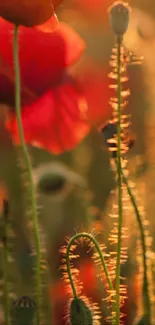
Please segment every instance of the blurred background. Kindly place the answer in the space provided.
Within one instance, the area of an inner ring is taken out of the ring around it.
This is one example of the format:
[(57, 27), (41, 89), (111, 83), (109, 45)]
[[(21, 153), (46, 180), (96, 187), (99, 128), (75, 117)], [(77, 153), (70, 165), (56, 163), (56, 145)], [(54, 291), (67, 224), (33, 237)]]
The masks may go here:
[[(45, 242), (50, 267), (51, 281), (49, 290), (51, 302), (53, 306), (54, 325), (63, 325), (63, 315), (66, 298), (60, 272), (61, 256), (59, 250), (64, 243), (65, 237), (74, 234), (76, 230), (84, 229), (88, 230), (91, 222), (91, 229), (95, 228), (97, 232), (101, 232), (99, 239), (108, 245), (107, 238), (112, 224), (108, 214), (115, 196), (110, 194), (115, 187), (115, 178), (110, 166), (109, 156), (101, 134), (95, 128), (73, 151), (57, 156), (52, 155), (40, 149), (29, 147), (34, 167), (33, 173), (38, 195), (39, 214), (42, 230), (46, 238)], [(135, 182), (142, 203), (146, 210), (146, 214), (151, 224), (150, 232), (154, 240), (155, 228), (154, 208), (155, 196), (155, 4), (154, 0), (129, 0), (132, 10), (130, 25), (124, 41), (126, 47), (137, 55), (144, 56), (143, 65), (129, 67), (128, 74), (131, 93), (128, 110), (131, 114), (132, 124), (131, 129), (136, 137), (136, 142), (128, 156), (131, 179)], [(77, 67), (73, 67), (71, 73), (76, 73), (83, 68), (88, 57), (93, 59), (100, 68), (106, 71), (109, 69), (109, 60), (114, 40), (109, 25), (107, 9), (113, 2), (112, 0), (65, 0), (57, 11), (59, 19), (66, 22), (82, 36), (86, 43), (86, 49)], [(23, 179), (20, 174), (22, 168), (20, 164), (16, 164), (17, 155), (8, 137), (7, 147), (4, 142), (0, 146), (0, 171), (2, 196), (5, 186), (8, 190), (13, 225), (16, 235), (14, 243), (16, 250), (15, 257), (19, 261), (11, 272), (11, 278), (19, 283), (18, 294), (26, 293), (32, 290), (29, 284), (29, 273), (31, 248), (25, 225), (26, 215), (25, 201), (23, 193)], [(135, 257), (133, 257), (133, 249), (135, 241), (135, 234), (129, 232), (128, 244), (130, 257), (123, 269), (123, 274), (127, 275), (128, 287), (128, 301), (123, 310), (129, 314), (125, 319), (124, 324), (131, 324), (131, 320), (135, 317), (136, 305), (140, 304), (139, 298), (141, 291), (137, 281), (137, 269)], [(79, 265), (86, 292), (101, 304), (101, 293), (97, 284), (90, 257), (83, 251)], [(135, 219), (128, 217), (126, 224), (130, 223), (130, 230), (135, 224)], [(155, 244), (153, 240), (153, 250), (155, 250)], [(98, 10), (96, 5), (99, 1)], [(152, 254), (151, 259), (155, 256)]]

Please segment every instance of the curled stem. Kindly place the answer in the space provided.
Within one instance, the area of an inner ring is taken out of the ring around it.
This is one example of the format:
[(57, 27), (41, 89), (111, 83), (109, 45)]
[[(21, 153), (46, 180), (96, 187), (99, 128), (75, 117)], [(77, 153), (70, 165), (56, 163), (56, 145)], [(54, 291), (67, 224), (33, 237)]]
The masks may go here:
[(133, 194), (129, 185), (128, 180), (123, 171), (122, 169), (122, 174), (123, 180), (125, 184), (131, 201), (134, 208), (137, 219), (138, 227), (139, 225), (141, 244), (142, 246), (143, 262), (144, 275), (143, 280), (143, 289), (144, 301), (143, 299), (144, 309), (145, 315), (147, 315), (148, 325), (152, 324), (151, 323), (151, 315), (150, 300), (148, 286), (147, 268), (146, 253), (147, 253), (146, 242), (145, 234), (144, 230), (141, 216), (138, 208), (136, 202), (135, 198)]
[(3, 205), (3, 212), (4, 224), (3, 243), (3, 265), (4, 283), (4, 290), (3, 294), (4, 298), (4, 313), (5, 325), (9, 325), (9, 298), (8, 279), (8, 243), (7, 239), (8, 235), (8, 202), (4, 200)]
[(120, 321), (120, 274), (121, 254), (122, 232), (123, 211), (122, 200), (122, 176), (121, 169), (122, 171), (121, 160), (121, 43), (122, 45), (121, 37), (117, 37), (117, 46), (118, 50), (117, 57), (117, 76), (118, 74), (117, 81), (117, 115), (118, 119), (117, 128), (117, 173), (118, 195), (118, 236), (117, 251), (116, 272), (116, 324), (119, 325)]
[[(74, 282), (72, 275), (70, 261), (70, 251), (71, 247), (77, 239), (82, 238), (86, 238), (90, 240), (94, 245), (99, 255), (106, 277), (109, 288), (110, 293), (111, 292), (112, 310), (112, 317), (114, 317), (115, 313), (115, 304), (113, 301), (113, 294), (114, 290), (112, 282), (110, 278), (106, 264), (104, 258), (103, 254), (98, 243), (94, 237), (91, 234), (87, 233), (78, 233), (71, 238), (68, 244), (66, 254), (66, 261), (67, 271), (71, 287), (73, 292), (74, 298), (76, 298), (78, 297), (77, 292), (75, 287)], [(115, 324), (113, 318), (112, 323), (113, 324)]]
[(14, 56), (15, 81), (15, 103), (17, 122), (20, 139), (21, 145), (27, 168), (29, 184), (29, 188), (31, 203), (32, 218), (33, 222), (35, 240), (36, 248), (37, 259), (36, 260), (36, 299), (37, 305), (36, 320), (36, 324), (39, 325), (40, 323), (40, 317), (41, 297), (41, 264), (40, 241), (39, 233), (38, 228), (38, 223), (37, 210), (35, 194), (35, 190), (33, 182), (31, 163), (27, 147), (25, 143), (24, 134), (22, 125), (21, 114), (21, 92), (20, 83), (21, 85), (20, 78), (20, 67), (18, 51), (18, 27), (19, 26), (15, 25), (14, 36), (13, 50)]

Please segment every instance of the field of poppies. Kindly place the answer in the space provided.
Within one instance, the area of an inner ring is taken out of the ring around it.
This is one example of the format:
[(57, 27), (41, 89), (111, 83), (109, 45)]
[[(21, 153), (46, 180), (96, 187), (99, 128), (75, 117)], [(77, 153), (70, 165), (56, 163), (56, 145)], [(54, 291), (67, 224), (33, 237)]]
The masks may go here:
[(154, 241), (155, 227), (154, 209), (155, 193), (155, 87), (155, 66), (154, 62), (155, 44), (155, 4), (153, 0), (98, 0), (0, 0), (0, 325), (155, 325), (155, 245)]

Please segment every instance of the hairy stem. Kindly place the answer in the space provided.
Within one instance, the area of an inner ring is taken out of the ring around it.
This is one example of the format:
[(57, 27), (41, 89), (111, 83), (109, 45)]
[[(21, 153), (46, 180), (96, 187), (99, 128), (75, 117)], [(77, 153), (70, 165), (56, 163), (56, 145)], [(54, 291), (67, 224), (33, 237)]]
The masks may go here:
[[(114, 290), (112, 282), (110, 278), (106, 264), (104, 258), (103, 254), (98, 243), (94, 237), (90, 234), (86, 233), (78, 233), (70, 239), (70, 240), (67, 247), (66, 257), (66, 261), (67, 271), (69, 279), (73, 293), (74, 297), (77, 298), (77, 294), (76, 290), (72, 276), (70, 262), (70, 251), (71, 247), (77, 239), (82, 238), (88, 238), (94, 245), (97, 251), (101, 261), (106, 277), (109, 288), (110, 293), (111, 292), (112, 310), (112, 317), (114, 316), (115, 312), (115, 303), (113, 303), (113, 294)], [(112, 324), (114, 324), (114, 318), (112, 321)]]
[(122, 42), (120, 37), (118, 37), (117, 40), (118, 53), (117, 54), (117, 76), (118, 74), (117, 81), (117, 101), (118, 99), (117, 106), (118, 111), (117, 117), (118, 115), (117, 132), (117, 173), (118, 193), (118, 236), (117, 251), (116, 272), (116, 324), (119, 325), (120, 321), (120, 271), (121, 253), (122, 233), (123, 212), (122, 199), (122, 176), (121, 169), (122, 171), (121, 160), (121, 44)]
[(4, 225), (3, 244), (3, 265), (4, 283), (4, 290), (3, 294), (4, 300), (4, 315), (5, 325), (9, 325), (9, 298), (8, 279), (8, 243), (7, 239), (8, 235), (8, 202), (4, 200), (3, 205), (3, 213)]
[(36, 249), (37, 258), (36, 261), (36, 299), (37, 305), (36, 324), (39, 325), (40, 323), (40, 318), (41, 296), (41, 272), (40, 268), (41, 256), (40, 249), (41, 245), (40, 244), (40, 240), (38, 226), (37, 210), (35, 194), (35, 190), (33, 182), (31, 163), (27, 147), (25, 143), (24, 134), (22, 125), (21, 114), (21, 92), (20, 83), (21, 85), (20, 78), (20, 67), (18, 51), (18, 27), (19, 26), (15, 25), (14, 36), (14, 42), (13, 46), (14, 58), (15, 80), (15, 103), (17, 122), (21, 145), (27, 168), (29, 185), (29, 191), (31, 202), (31, 207), (33, 224), (34, 230)]
[(128, 180), (123, 171), (122, 169), (122, 172), (123, 180), (127, 188), (128, 193), (135, 211), (135, 212), (137, 219), (138, 227), (139, 225), (141, 244), (142, 246), (143, 262), (144, 275), (143, 280), (143, 288), (144, 302), (143, 300), (144, 306), (144, 311), (146, 316), (147, 314), (148, 324), (149, 325), (151, 325), (151, 313), (150, 302), (149, 291), (148, 286), (149, 288), (148, 281), (147, 273), (147, 269), (146, 252), (147, 254), (146, 241), (145, 234), (144, 230), (141, 216), (134, 196), (129, 185)]

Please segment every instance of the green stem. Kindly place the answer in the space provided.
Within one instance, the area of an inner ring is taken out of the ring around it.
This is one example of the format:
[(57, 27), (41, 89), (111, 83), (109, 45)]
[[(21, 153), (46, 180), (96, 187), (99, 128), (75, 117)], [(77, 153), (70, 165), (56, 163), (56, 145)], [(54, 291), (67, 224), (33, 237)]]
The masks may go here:
[[(112, 317), (114, 317), (115, 313), (115, 304), (113, 301), (113, 294), (114, 290), (112, 282), (110, 278), (106, 264), (104, 258), (103, 254), (98, 243), (95, 238), (91, 235), (87, 233), (78, 233), (70, 239), (70, 240), (67, 247), (66, 257), (66, 261), (67, 271), (69, 279), (73, 293), (75, 299), (76, 298), (78, 297), (74, 283), (72, 276), (70, 262), (70, 250), (75, 241), (80, 238), (88, 238), (94, 245), (99, 255), (106, 277), (109, 288), (110, 293), (111, 292), (112, 310)], [(112, 324), (114, 324), (114, 318), (112, 321)]]
[(29, 187), (31, 203), (32, 218), (33, 220), (34, 232), (36, 248), (37, 259), (36, 262), (36, 299), (37, 305), (36, 324), (39, 325), (40, 323), (40, 318), (41, 296), (41, 274), (40, 265), (41, 259), (40, 246), (41, 248), (40, 241), (38, 227), (37, 208), (36, 204), (35, 191), (33, 180), (32, 173), (31, 163), (29, 155), (28, 150), (25, 143), (24, 134), (22, 125), (21, 114), (21, 90), (20, 86), (21, 82), (20, 81), (20, 67), (18, 51), (18, 27), (19, 26), (15, 25), (14, 36), (14, 42), (13, 46), (14, 58), (15, 80), (15, 100), (16, 114), (19, 133), (21, 145), (26, 164), (28, 173)]
[(116, 273), (116, 324), (119, 325), (120, 321), (120, 271), (121, 253), (122, 233), (123, 212), (122, 199), (122, 179), (121, 168), (122, 170), (121, 161), (121, 42), (122, 44), (121, 38), (118, 37), (117, 42), (118, 51), (117, 58), (117, 72), (118, 76), (117, 81), (118, 93), (117, 97), (118, 101), (118, 113), (117, 134), (117, 172), (118, 192), (118, 235), (117, 252)]
[(3, 206), (4, 206), (3, 210), (4, 226), (3, 243), (3, 265), (4, 283), (4, 290), (3, 294), (4, 300), (4, 313), (5, 325), (9, 325), (9, 298), (8, 281), (8, 243), (7, 239), (8, 235), (8, 203), (4, 200)]
[(143, 286), (144, 304), (144, 311), (146, 316), (147, 314), (148, 322), (149, 322), (148, 325), (152, 324), (151, 323), (151, 315), (150, 300), (148, 286), (147, 270), (147, 266), (146, 253), (147, 253), (146, 242), (145, 234), (141, 217), (139, 210), (137, 206), (135, 198), (133, 194), (129, 185), (128, 180), (125, 175), (122, 169), (122, 172), (123, 180), (127, 188), (128, 193), (135, 211), (140, 232), (141, 241), (143, 258), (143, 267), (144, 271)]

